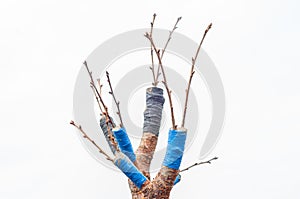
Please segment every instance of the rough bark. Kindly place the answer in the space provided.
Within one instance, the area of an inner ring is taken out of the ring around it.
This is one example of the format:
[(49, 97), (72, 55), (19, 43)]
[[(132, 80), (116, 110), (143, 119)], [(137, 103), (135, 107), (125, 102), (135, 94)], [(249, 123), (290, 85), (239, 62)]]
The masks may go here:
[(135, 198), (152, 199), (168, 199), (169, 197), (174, 184), (174, 182), (180, 170), (176, 170), (163, 166), (160, 171), (157, 175), (154, 180), (141, 189), (138, 196)]
[[(165, 100), (163, 96), (163, 89), (156, 87), (151, 87), (146, 90), (146, 108), (144, 112), (144, 122), (143, 133), (140, 144), (136, 152), (136, 165), (143, 174), (151, 181), (150, 173), (149, 171), (154, 152), (156, 148), (159, 132), (161, 120), (163, 105)], [(141, 198), (141, 193), (139, 189), (129, 180), (129, 185), (132, 195), (132, 199), (137, 199)]]
[(153, 134), (148, 132), (144, 132), (141, 141), (140, 145), (136, 151), (137, 161), (137, 165), (141, 172), (149, 179), (150, 179), (150, 175), (149, 171), (151, 162), (153, 158), (154, 153), (156, 148), (158, 138), (157, 136)]

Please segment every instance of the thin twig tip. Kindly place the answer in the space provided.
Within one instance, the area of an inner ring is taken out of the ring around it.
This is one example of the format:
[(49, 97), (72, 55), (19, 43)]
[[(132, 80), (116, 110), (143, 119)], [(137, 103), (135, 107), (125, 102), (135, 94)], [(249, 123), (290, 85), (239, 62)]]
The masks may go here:
[(213, 23), (210, 23), (207, 28), (206, 31), (207, 32), (210, 28), (211, 30), (212, 24)]
[(147, 32), (143, 35), (147, 38), (150, 39), (150, 36), (148, 32)]

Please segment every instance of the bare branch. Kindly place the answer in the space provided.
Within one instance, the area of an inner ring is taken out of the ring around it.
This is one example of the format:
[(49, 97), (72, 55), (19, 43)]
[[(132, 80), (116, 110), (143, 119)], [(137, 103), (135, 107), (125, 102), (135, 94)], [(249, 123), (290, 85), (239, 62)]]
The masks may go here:
[[(100, 101), (103, 107), (104, 107), (104, 111), (102, 108), (102, 113), (106, 118), (106, 122), (108, 128), (110, 123), (114, 129), (115, 125), (112, 121), (110, 115), (109, 117), (108, 109), (103, 100), (100, 93), (97, 88), (95, 84), (94, 80), (92, 76), (92, 72), (90, 71), (86, 61), (84, 61), (84, 64), (90, 77), (90, 82), (91, 86), (96, 93), (96, 95)], [(108, 136), (111, 141), (113, 146), (115, 147), (116, 151), (119, 151), (118, 145), (114, 137), (112, 132), (111, 131), (109, 127), (108, 130), (109, 136)], [(101, 89), (101, 84), (100, 87), (99, 89)]]
[(186, 96), (184, 108), (182, 120), (181, 127), (184, 127), (185, 123), (186, 114), (188, 101), (189, 93), (192, 79), (195, 72), (194, 70), (195, 64), (196, 61), (201, 47), (208, 31), (209, 31), (212, 26), (212, 22), (211, 24), (209, 24), (203, 35), (203, 36), (197, 50), (195, 55), (193, 59), (192, 57), (192, 65), (190, 73), (190, 76), (188, 84), (186, 91)]
[(183, 172), (188, 170), (193, 167), (204, 164), (211, 164), (211, 161), (217, 160), (218, 158), (219, 157), (215, 157), (207, 161), (196, 163), (182, 170), (179, 171), (182, 172)]
[(107, 80), (109, 84), (110, 90), (109, 94), (111, 94), (113, 98), (116, 105), (118, 111), (117, 112), (118, 115), (120, 120), (120, 127), (123, 127), (124, 126), (123, 123), (121, 114), (120, 109), (120, 102), (116, 100), (116, 98), (114, 94), (110, 79), (110, 77), (108, 71), (106, 71)]
[(97, 79), (97, 80), (99, 88), (99, 90), (100, 96), (102, 93), (102, 88), (103, 86), (100, 81), (100, 78)]
[[(152, 72), (153, 78), (153, 85), (156, 86), (158, 82), (156, 82), (155, 73), (154, 59), (153, 56), (153, 49), (152, 45), (150, 45), (151, 49), (151, 58), (152, 66), (150, 68)], [(154, 12), (153, 17), (153, 19), (151, 23), (149, 24), (151, 24), (151, 28), (150, 32), (151, 38), (152, 36), (154, 23), (155, 21), (156, 15)]]
[(167, 41), (162, 51), (161, 59), (162, 57), (163, 59), (163, 56), (168, 45), (172, 37), (172, 35), (174, 32), (178, 27), (177, 26), (179, 22), (182, 18), (183, 17), (179, 17), (176, 22), (173, 28), (169, 33), (169, 36)]
[(84, 61), (84, 64), (90, 77), (90, 83), (97, 95), (101, 103), (104, 108), (103, 113), (103, 115), (107, 115), (108, 117), (108, 119), (112, 126), (115, 127), (113, 123), (110, 119), (108, 112), (108, 109), (103, 100), (100, 93), (97, 88), (95, 84), (94, 80), (92, 76), (92, 72), (90, 71), (86, 61)]
[(175, 120), (173, 107), (171, 95), (171, 91), (168, 86), (166, 77), (163, 65), (162, 64), (160, 52), (156, 47), (151, 36), (150, 36), (148, 32), (146, 32), (144, 36), (150, 41), (153, 48), (157, 56), (159, 62), (159, 66), (161, 69), (163, 76), (163, 80), (164, 78), (163, 84), (164, 84), (168, 94), (169, 101), (171, 113), (172, 123), (172, 128), (175, 129), (177, 128), (177, 125), (175, 124)]
[[(167, 41), (162, 51), (161, 58), (162, 60), (163, 58), (163, 56), (170, 41), (172, 37), (172, 35), (177, 28), (178, 28), (177, 26), (179, 22), (182, 18), (183, 17), (179, 17), (176, 22), (172, 30), (170, 31), (169, 32), (169, 36)], [(161, 74), (159, 70), (161, 69), (159, 68), (157, 69), (156, 80), (154, 81), (158, 82), (159, 75)], [(152, 35), (151, 36), (152, 38)]]
[(95, 142), (95, 141), (90, 138), (85, 132), (80, 125), (76, 125), (74, 121), (71, 120), (70, 123), (72, 125), (78, 129), (83, 135), (84, 139), (85, 138), (95, 146), (99, 151), (99, 152), (105, 156), (107, 160), (111, 161), (112, 163), (113, 161), (113, 159), (102, 150), (101, 147), (98, 146)]
[(99, 99), (93, 86), (91, 84), (91, 88), (93, 92), (96, 99), (98, 105), (102, 115), (103, 111), (103, 110), (100, 103)]

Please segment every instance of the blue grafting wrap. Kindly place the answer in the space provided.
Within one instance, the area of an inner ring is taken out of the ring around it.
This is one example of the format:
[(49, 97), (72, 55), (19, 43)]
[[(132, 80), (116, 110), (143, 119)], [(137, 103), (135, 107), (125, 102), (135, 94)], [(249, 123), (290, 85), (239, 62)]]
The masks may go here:
[(162, 113), (163, 105), (165, 101), (164, 97), (163, 96), (163, 89), (156, 87), (151, 87), (146, 90), (146, 109), (144, 112), (144, 117), (143, 132), (149, 132), (154, 134), (154, 135), (158, 136), (160, 127)]
[(175, 185), (181, 181), (181, 176), (182, 175), (178, 174), (174, 182), (174, 186)]
[(169, 131), (168, 144), (166, 154), (162, 165), (176, 170), (179, 170), (184, 150), (185, 142), (187, 133), (186, 129), (180, 129), (174, 130), (170, 129)]
[(121, 152), (116, 152), (116, 156), (114, 160), (114, 163), (132, 182), (140, 189), (147, 179), (134, 165), (129, 159), (128, 157)]
[(120, 150), (133, 162), (137, 161), (136, 160), (136, 156), (133, 150), (132, 145), (125, 129), (123, 128), (114, 128), (113, 131), (115, 137), (118, 143)]
[[(102, 116), (100, 120), (100, 126), (105, 137), (107, 142), (108, 143), (110, 148), (113, 153), (114, 155), (116, 151), (109, 138), (108, 137), (108, 131), (106, 121), (106, 117), (104, 116)], [(112, 131), (112, 126), (113, 125), (109, 124), (109, 127)], [(112, 118), (110, 118), (113, 124), (115, 125), (115, 124)]]

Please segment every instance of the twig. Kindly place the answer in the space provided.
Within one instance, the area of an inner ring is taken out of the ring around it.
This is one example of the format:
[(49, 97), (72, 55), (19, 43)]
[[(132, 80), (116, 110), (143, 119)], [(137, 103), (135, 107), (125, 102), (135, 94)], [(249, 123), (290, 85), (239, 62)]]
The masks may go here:
[(196, 163), (182, 170), (179, 171), (182, 172), (183, 172), (188, 170), (193, 167), (204, 164), (211, 164), (211, 161), (219, 159), (217, 158), (219, 157), (215, 157), (207, 161), (203, 162)]
[(123, 127), (123, 123), (121, 114), (120, 109), (120, 101), (117, 101), (115, 96), (113, 90), (111, 83), (110, 78), (108, 71), (106, 71), (107, 80), (109, 84), (110, 89), (109, 94), (111, 94), (113, 98), (118, 110), (117, 113), (119, 117), (120, 121), (120, 127)]
[(90, 138), (85, 132), (80, 125), (76, 125), (74, 121), (71, 120), (70, 123), (72, 125), (78, 129), (83, 135), (83, 137), (90, 141), (99, 151), (102, 154), (106, 157), (106, 159), (112, 162), (113, 162), (113, 159), (106, 153), (95, 143), (95, 141)]
[(201, 47), (207, 33), (210, 29), (212, 27), (212, 23), (210, 23), (205, 31), (200, 43), (197, 50), (194, 58), (192, 58), (192, 65), (191, 69), (190, 76), (188, 84), (186, 91), (186, 96), (184, 108), (182, 122), (181, 126), (184, 127), (186, 115), (188, 100), (190, 88), (192, 79), (195, 72), (194, 70), (195, 64), (196, 61)]
[(93, 86), (91, 85), (90, 85), (96, 99), (98, 105), (102, 115), (103, 111), (103, 110), (100, 103), (99, 99)]
[[(156, 81), (155, 74), (154, 60), (153, 55), (153, 48), (151, 44), (150, 43), (151, 52), (150, 50), (151, 54), (151, 59), (152, 65), (150, 66), (151, 72), (152, 70), (153, 80), (155, 82), (151, 83), (155, 86), (156, 86), (158, 82)], [(156, 15), (154, 12), (152, 22), (150, 23), (151, 25), (150, 34), (152, 38), (152, 36), (154, 23), (155, 21)]]
[[(91, 86), (96, 93), (96, 95), (100, 101), (103, 107), (104, 107), (104, 111), (102, 108), (102, 113), (106, 118), (107, 129), (108, 129), (109, 136), (108, 136), (111, 141), (112, 145), (115, 147), (116, 151), (119, 151), (118, 145), (109, 127), (109, 122), (113, 128), (115, 127), (114, 123), (112, 121), (110, 115), (109, 117), (108, 109), (103, 100), (100, 93), (97, 88), (95, 84), (94, 80), (92, 76), (92, 72), (90, 71), (86, 61), (84, 61), (84, 64), (90, 77), (90, 82)], [(99, 89), (101, 89), (101, 84), (100, 87)]]
[(167, 41), (162, 51), (161, 59), (162, 57), (163, 59), (163, 56), (168, 45), (172, 37), (172, 35), (174, 32), (178, 27), (177, 26), (179, 22), (182, 18), (183, 17), (179, 17), (176, 22), (173, 28), (169, 33), (169, 36)]
[[(164, 54), (169, 43), (172, 37), (172, 35), (177, 28), (178, 28), (177, 26), (179, 22), (182, 18), (183, 17), (179, 17), (176, 22), (172, 30), (170, 31), (169, 32), (169, 36), (167, 41), (162, 51), (161, 58), (162, 60), (164, 55)], [(160, 73), (159, 69), (161, 68), (158, 68), (156, 76), (156, 82), (158, 82), (158, 80)], [(152, 38), (152, 35), (151, 36)]]
[(84, 61), (84, 64), (90, 77), (90, 83), (96, 93), (98, 98), (99, 98), (101, 103), (104, 108), (103, 114), (108, 116), (108, 119), (112, 126), (115, 127), (109, 116), (108, 111), (108, 109), (103, 100), (100, 93), (97, 88), (95, 84), (94, 80), (92, 76), (92, 72), (90, 71), (86, 61)]
[(164, 84), (168, 94), (169, 101), (171, 112), (172, 123), (172, 127), (173, 129), (177, 129), (177, 125), (175, 124), (175, 120), (173, 107), (171, 95), (171, 91), (168, 86), (166, 77), (163, 65), (162, 64), (160, 53), (160, 52), (156, 47), (151, 36), (150, 36), (148, 32), (146, 32), (144, 36), (151, 42), (151, 46), (152, 45), (157, 56), (159, 62), (159, 66), (161, 69), (163, 76), (163, 80), (164, 78), (163, 84)]
[(100, 96), (102, 93), (102, 89), (103, 85), (101, 83), (99, 77), (97, 80), (99, 88), (99, 90)]

